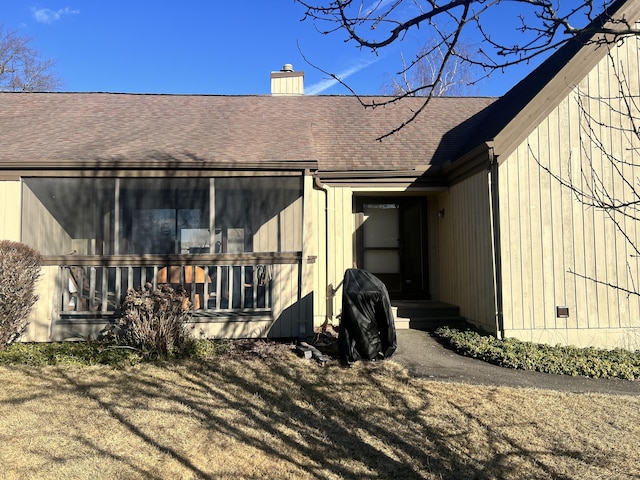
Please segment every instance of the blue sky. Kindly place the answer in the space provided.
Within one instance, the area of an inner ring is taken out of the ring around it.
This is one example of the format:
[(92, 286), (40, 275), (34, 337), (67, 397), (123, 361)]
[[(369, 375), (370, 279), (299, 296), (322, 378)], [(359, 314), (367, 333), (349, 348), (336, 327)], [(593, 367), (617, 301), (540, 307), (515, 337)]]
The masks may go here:
[[(328, 81), (327, 76), (304, 62), (303, 55), (313, 63), (332, 73), (343, 75), (358, 95), (381, 94), (383, 86), (400, 67), (400, 54), (411, 55), (412, 44), (418, 46), (422, 39), (413, 38), (377, 57), (343, 42), (343, 35), (325, 36), (318, 33), (311, 22), (301, 22), (305, 9), (291, 0), (245, 0), (234, 2), (207, 0), (157, 1), (135, 0), (75, 0), (31, 2), (23, 0), (4, 0), (0, 6), (0, 23), (5, 29), (33, 39), (32, 45), (45, 57), (56, 60), (56, 70), (63, 82), (62, 91), (195, 94), (269, 94), (269, 72), (278, 70), (286, 63), (292, 63), (295, 70), (305, 70), (305, 93), (322, 94), (348, 94), (345, 88)], [(477, 95), (501, 95), (531, 68), (527, 67), (494, 77), (478, 86)]]

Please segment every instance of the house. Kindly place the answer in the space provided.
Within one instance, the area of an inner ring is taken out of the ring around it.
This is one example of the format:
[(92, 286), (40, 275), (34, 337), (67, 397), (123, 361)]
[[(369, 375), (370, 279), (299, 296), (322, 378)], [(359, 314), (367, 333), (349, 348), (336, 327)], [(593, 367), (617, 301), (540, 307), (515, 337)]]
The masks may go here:
[[(621, 201), (632, 199), (638, 138), (629, 138), (618, 92), (622, 66), (629, 99), (640, 93), (638, 38), (598, 45), (579, 37), (564, 46), (502, 98), (435, 98), (417, 119), (381, 142), (376, 139), (406, 121), (424, 100), (414, 97), (366, 111), (354, 96), (302, 96), (302, 74), (287, 66), (271, 75), (272, 96), (154, 95), (92, 93), (1, 93), (0, 101), (0, 237), (20, 241), (37, 248), (45, 257), (38, 301), (25, 339), (39, 341), (94, 337), (118, 312), (120, 297), (129, 287), (179, 280), (192, 295), (194, 334), (215, 337), (299, 337), (340, 314), (341, 280), (347, 267), (365, 268), (383, 280), (394, 300), (451, 303), (468, 321), (496, 335), (550, 343), (636, 348), (640, 345), (640, 301), (626, 291), (640, 284), (640, 268), (635, 261), (636, 229), (631, 218), (611, 220), (611, 210), (585, 201), (608, 183)], [(640, 18), (640, 4), (619, 0), (611, 9), (631, 20)], [(605, 165), (603, 152), (614, 152), (627, 163), (617, 169)], [(596, 129), (603, 140), (590, 141)], [(367, 98), (378, 105), (386, 98)]]
[[(340, 283), (345, 270), (357, 262), (355, 217), (375, 217), (365, 231), (366, 262), (387, 263), (395, 255), (393, 270), (381, 273), (393, 281), (392, 289), (400, 288), (398, 230), (394, 248), (369, 238), (393, 227), (379, 224), (392, 218), (397, 231), (402, 210), (407, 234), (425, 235), (436, 216), (436, 194), (447, 190), (439, 168), (475, 125), (470, 119), (494, 100), (482, 98), (437, 99), (437, 115), (425, 116), (388, 142), (378, 142), (374, 138), (402, 121), (419, 99), (366, 114), (355, 97), (294, 96), (135, 95), (90, 93), (48, 93), (27, 95), (8, 93), (0, 95), (3, 146), (0, 173), (0, 236), (33, 245), (45, 258), (39, 298), (26, 339), (47, 340), (95, 336), (118, 309), (119, 300), (126, 289), (179, 276), (192, 289), (197, 332), (211, 336), (295, 336), (311, 334), (313, 326), (339, 314)], [(429, 288), (427, 267), (435, 277), (437, 264), (427, 265), (429, 243), (417, 242), (406, 262), (419, 266), (410, 294), (419, 298), (437, 298)], [(442, 137), (464, 122), (469, 125), (443, 144)], [(409, 141), (414, 135), (429, 132), (422, 146)], [(338, 290), (327, 298), (328, 285)]]
[[(575, 37), (484, 112), (483, 128), (467, 142), (466, 154), (444, 167), (451, 188), (438, 197), (438, 204), (447, 214), (438, 225), (440, 256), (448, 262), (440, 268), (440, 299), (459, 305), (464, 316), (496, 335), (543, 343), (585, 346), (640, 348), (640, 323), (638, 241), (636, 218), (639, 141), (637, 126), (640, 91), (639, 67), (640, 41), (638, 37), (604, 41), (599, 37)], [(640, 2), (618, 0), (592, 24), (602, 24), (609, 15), (634, 24), (640, 17)]]

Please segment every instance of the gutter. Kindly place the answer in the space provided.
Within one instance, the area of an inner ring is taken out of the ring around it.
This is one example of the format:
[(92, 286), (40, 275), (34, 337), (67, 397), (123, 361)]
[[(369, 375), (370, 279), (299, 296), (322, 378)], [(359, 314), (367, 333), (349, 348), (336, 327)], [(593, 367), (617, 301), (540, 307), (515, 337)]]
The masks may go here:
[(493, 142), (486, 143), (489, 161), (489, 183), (490, 205), (491, 228), (493, 263), (494, 302), (495, 312), (495, 325), (496, 337), (499, 339), (504, 339), (503, 297), (502, 286), (502, 264), (501, 253), (500, 220), (499, 188), (498, 175), (498, 155), (495, 154), (494, 149)]

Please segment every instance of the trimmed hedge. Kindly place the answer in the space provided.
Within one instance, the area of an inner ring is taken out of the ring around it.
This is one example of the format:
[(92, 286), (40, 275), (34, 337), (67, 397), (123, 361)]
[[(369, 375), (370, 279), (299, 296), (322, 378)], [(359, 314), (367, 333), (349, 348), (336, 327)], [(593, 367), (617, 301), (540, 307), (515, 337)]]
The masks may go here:
[(619, 378), (629, 380), (640, 379), (640, 351), (632, 351), (621, 349), (608, 350), (593, 348), (580, 348), (573, 346), (553, 346), (522, 341), (510, 338), (501, 340), (473, 329), (460, 330), (448, 327), (440, 327), (434, 334), (445, 341), (458, 353), (504, 367), (516, 369), (532, 370), (549, 373), (597, 378)]

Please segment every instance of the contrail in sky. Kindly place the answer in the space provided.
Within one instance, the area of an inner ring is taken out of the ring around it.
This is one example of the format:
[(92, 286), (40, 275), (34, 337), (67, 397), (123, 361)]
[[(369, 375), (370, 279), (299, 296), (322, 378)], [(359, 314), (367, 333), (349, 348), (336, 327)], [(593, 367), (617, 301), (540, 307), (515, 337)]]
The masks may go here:
[[(307, 95), (316, 95), (323, 92), (339, 83), (335, 78), (329, 78), (320, 81), (306, 88), (304, 93)], [(336, 75), (340, 80), (344, 81), (350, 76), (377, 62), (381, 57), (377, 57), (371, 60), (365, 61), (355, 65)]]
[[(335, 78), (327, 78), (305, 88), (305, 94), (310, 95), (316, 95), (325, 91), (339, 83)], [(376, 55), (376, 58), (361, 62), (336, 75), (340, 80), (344, 81), (350, 76), (362, 70), (379, 61), (381, 57)], [(372, 12), (381, 10), (393, 2), (393, 0), (376, 0), (363, 9), (362, 15), (366, 16), (371, 15)]]

